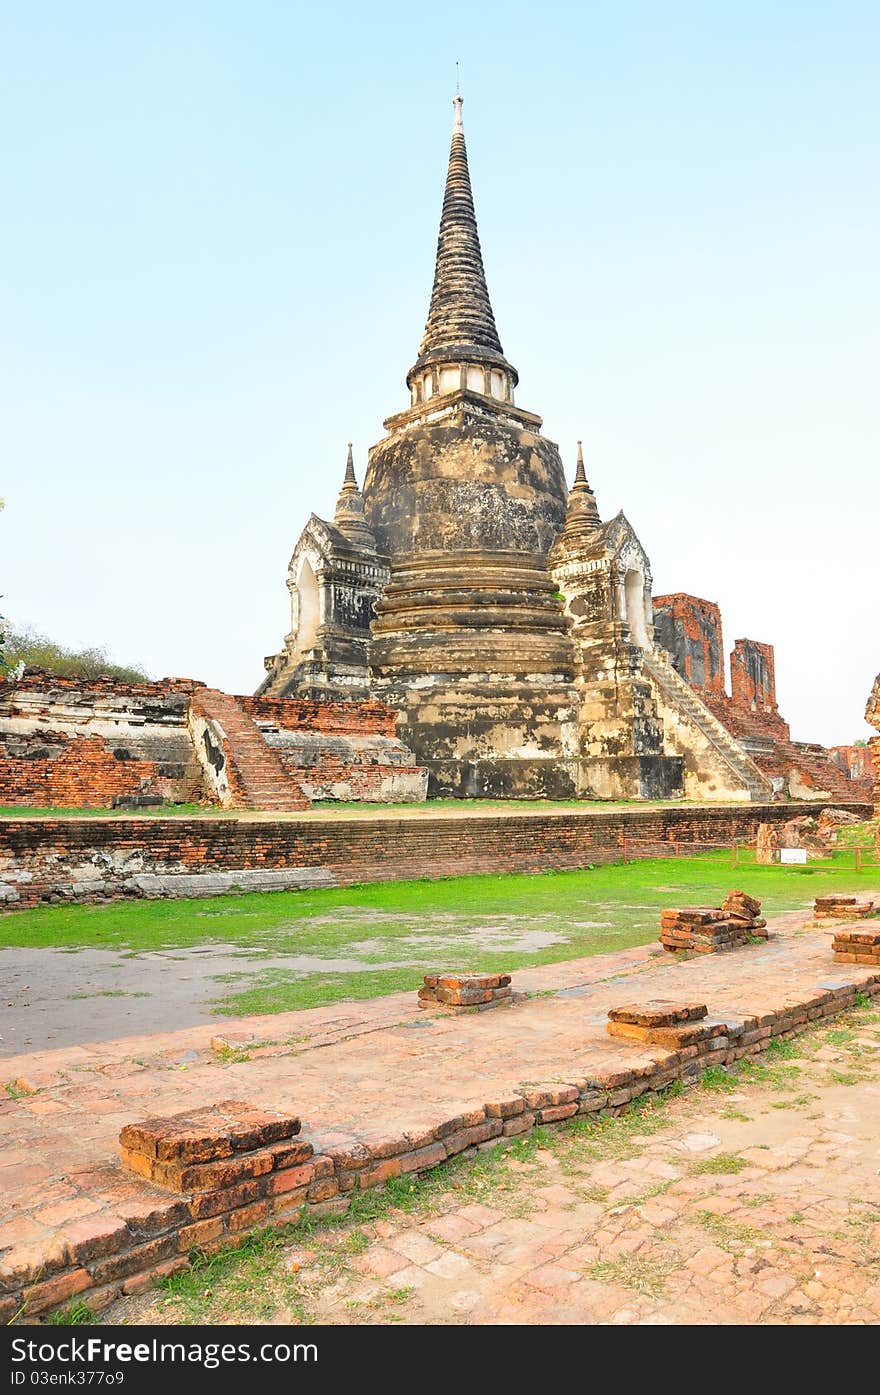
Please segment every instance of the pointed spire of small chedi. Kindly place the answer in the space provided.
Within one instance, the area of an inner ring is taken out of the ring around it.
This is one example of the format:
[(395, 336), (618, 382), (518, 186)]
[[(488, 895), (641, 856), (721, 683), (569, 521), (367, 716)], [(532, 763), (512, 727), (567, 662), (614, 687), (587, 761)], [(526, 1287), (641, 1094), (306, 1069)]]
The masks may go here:
[(366, 522), (364, 508), (363, 496), (357, 484), (353, 462), (352, 443), (348, 443), (347, 461), (343, 483), (338, 498), (334, 518), (334, 525), (347, 539), (370, 551), (376, 551), (375, 537)]
[(577, 442), (577, 462), (574, 482), (568, 497), (566, 521), (561, 537), (568, 544), (592, 536), (601, 525), (601, 521), (595, 497), (587, 480), (583, 460), (582, 441)]
[[(519, 381), (517, 371), (505, 360), (487, 288), (473, 199), (462, 120), (463, 99), (458, 92), (453, 99), (455, 117), (438, 240), (433, 288), (427, 320), (417, 362), (407, 376), (408, 387), (430, 366), (449, 365), (449, 372), (439, 384), (429, 373), (425, 391), (413, 392), (417, 400), (467, 385), (481, 392), (510, 400), (512, 387)], [(496, 368), (496, 381), (483, 382), (482, 369)], [(459, 369), (462, 379), (453, 381), (452, 365)]]

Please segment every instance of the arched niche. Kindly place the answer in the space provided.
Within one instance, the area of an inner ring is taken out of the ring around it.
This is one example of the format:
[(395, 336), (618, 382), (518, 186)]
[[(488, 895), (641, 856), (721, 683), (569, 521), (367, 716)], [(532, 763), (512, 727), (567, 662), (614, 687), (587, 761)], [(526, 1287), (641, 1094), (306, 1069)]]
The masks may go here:
[(624, 580), (625, 616), (634, 643), (643, 649), (651, 649), (651, 642), (649, 636), (645, 577), (642, 571), (631, 567), (626, 572)]
[(318, 582), (314, 571), (308, 559), (304, 557), (298, 571), (295, 590), (292, 598), (293, 604), (292, 628), (295, 633), (296, 650), (305, 652), (314, 646), (320, 621), (320, 596)]

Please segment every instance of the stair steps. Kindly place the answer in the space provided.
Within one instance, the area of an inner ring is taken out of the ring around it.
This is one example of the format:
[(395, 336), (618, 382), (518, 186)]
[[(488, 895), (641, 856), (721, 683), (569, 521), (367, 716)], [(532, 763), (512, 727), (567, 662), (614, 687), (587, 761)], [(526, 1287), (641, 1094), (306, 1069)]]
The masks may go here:
[(309, 804), (289, 776), (275, 752), (267, 745), (261, 731), (233, 696), (214, 689), (199, 689), (193, 694), (192, 701), (195, 710), (222, 728), (230, 787), (236, 798), (236, 806), (269, 812), (297, 812), (308, 808)]
[(747, 790), (752, 801), (762, 802), (772, 798), (772, 785), (735, 739), (702, 701), (686, 681), (682, 679), (663, 652), (656, 648), (652, 651), (643, 651), (645, 668), (669, 702), (683, 712), (692, 724), (699, 729)]

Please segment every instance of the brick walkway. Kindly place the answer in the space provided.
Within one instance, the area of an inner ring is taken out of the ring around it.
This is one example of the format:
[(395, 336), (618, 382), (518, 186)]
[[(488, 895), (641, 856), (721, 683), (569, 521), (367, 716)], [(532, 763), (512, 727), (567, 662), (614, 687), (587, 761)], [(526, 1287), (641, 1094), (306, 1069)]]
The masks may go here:
[[(880, 1319), (880, 1209), (876, 1174), (880, 1146), (880, 1013), (862, 1011), (849, 1029), (825, 1028), (803, 1044), (803, 1052), (764, 1079), (716, 1096), (700, 1089), (662, 1109), (664, 1126), (654, 1133), (650, 1116), (616, 1139), (613, 1124), (601, 1142), (561, 1130), (525, 1160), (503, 1159), (482, 1178), (462, 1178), (460, 1190), (440, 1195), (424, 1215), (395, 1214), (359, 1230), (370, 1243), (354, 1260), (351, 1231), (289, 1248), (278, 1268), (293, 1279), (294, 1310), (283, 1291), (271, 1319), (346, 1323), (809, 1324), (876, 1324)], [(130, 1321), (175, 1321), (175, 1301), (152, 1296), (140, 1310), (120, 1305), (113, 1316)], [(217, 1297), (223, 1307), (231, 1300), (221, 1284)]]
[[(678, 964), (649, 947), (517, 973), (516, 986), (540, 994), (521, 1005), (476, 1015), (440, 1017), (418, 1012), (413, 994), (237, 1023), (242, 1040), (221, 1053), (211, 1047), (211, 1027), (7, 1060), (2, 1076), (10, 1094), (0, 1102), (4, 1142), (0, 1163), (4, 1213), (0, 1235), (0, 1268), (38, 1271), (113, 1219), (135, 1226), (170, 1195), (120, 1173), (115, 1163), (118, 1129), (134, 1119), (234, 1097), (302, 1114), (304, 1134), (320, 1151), (343, 1143), (424, 1131), (479, 1102), (503, 1096), (526, 1082), (568, 1080), (609, 1068), (626, 1072), (646, 1058), (641, 1047), (611, 1040), (604, 1031), (608, 1007), (635, 998), (671, 997), (707, 1001), (710, 1013), (738, 1018), (777, 1011), (834, 984), (864, 982), (869, 971), (832, 963), (829, 931), (803, 928), (803, 916), (794, 915), (773, 923), (774, 938), (766, 945)], [(560, 1246), (561, 1234), (545, 1243)]]

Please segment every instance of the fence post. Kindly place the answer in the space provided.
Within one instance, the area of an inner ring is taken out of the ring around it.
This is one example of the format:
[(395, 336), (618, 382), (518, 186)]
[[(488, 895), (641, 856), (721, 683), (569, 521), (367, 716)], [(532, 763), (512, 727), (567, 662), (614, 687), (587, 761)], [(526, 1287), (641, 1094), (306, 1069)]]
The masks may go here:
[(737, 845), (735, 839), (731, 842), (731, 869), (735, 869), (737, 862)]
[(855, 870), (860, 873), (862, 869), (862, 858), (861, 853), (862, 851), (860, 846), (856, 845), (854, 849), (855, 855)]

